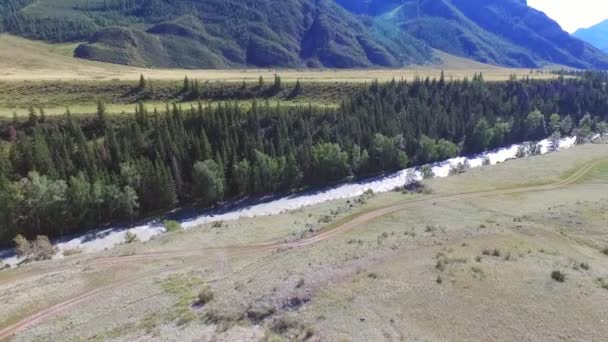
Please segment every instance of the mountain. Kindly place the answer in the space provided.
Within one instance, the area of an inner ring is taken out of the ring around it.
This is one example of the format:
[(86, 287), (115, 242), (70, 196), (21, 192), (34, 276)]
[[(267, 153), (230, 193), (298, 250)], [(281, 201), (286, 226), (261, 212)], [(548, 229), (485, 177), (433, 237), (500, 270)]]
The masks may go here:
[(304, 67), (319, 68), (399, 67), (410, 64), (423, 64), (437, 59), (436, 50), (486, 63), (514, 67), (538, 67), (550, 64), (558, 64), (581, 68), (608, 68), (608, 56), (583, 41), (573, 38), (543, 13), (528, 7), (524, 0), (3, 0), (0, 4), (0, 30), (24, 37), (54, 42), (84, 42), (74, 51), (77, 57), (120, 64), (147, 67), (216, 68), (256, 67)]
[(431, 50), (416, 39), (405, 36), (380, 41), (373, 38), (369, 30), (359, 19), (330, 0), (107, 0), (103, 1), (71, 0), (7, 0), (13, 3), (9, 11), (5, 10), (3, 29), (22, 36), (56, 42), (88, 40), (74, 51), (77, 57), (136, 66), (202, 68), (218, 68), (252, 66), (261, 67), (319, 67), (346, 68), (380, 66), (395, 67), (411, 63), (420, 63), (431, 58)]
[(589, 28), (577, 30), (573, 35), (574, 36), (589, 43), (594, 46), (604, 51), (604, 52), (608, 52), (608, 19), (602, 22)]
[(452, 54), (486, 63), (517, 67), (537, 67), (548, 64), (559, 64), (579, 68), (600, 68), (604, 69), (608, 67), (608, 56), (592, 46), (578, 39), (572, 37), (555, 22), (543, 13), (528, 6), (526, 0), (335, 0), (342, 6), (355, 14), (371, 17), (376, 32), (389, 33), (395, 31), (405, 32), (423, 41), (431, 47)]

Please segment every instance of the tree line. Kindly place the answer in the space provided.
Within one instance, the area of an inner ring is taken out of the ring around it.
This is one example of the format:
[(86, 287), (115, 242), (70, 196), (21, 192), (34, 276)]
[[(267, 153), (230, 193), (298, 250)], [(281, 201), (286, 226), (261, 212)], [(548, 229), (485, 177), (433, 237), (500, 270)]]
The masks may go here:
[(18, 233), (30, 238), (39, 235), (57, 236), (84, 231), (112, 221), (131, 221), (181, 206), (210, 207), (227, 200), (249, 196), (291, 191), (400, 169), (413, 164), (418, 165), (526, 140), (539, 140), (552, 134), (590, 136), (593, 131), (605, 131), (608, 111), (608, 95), (605, 75), (595, 74), (579, 78), (560, 78), (548, 81), (530, 80), (493, 83), (484, 81), (481, 74), (470, 80), (447, 82), (443, 80), (418, 79), (412, 82), (394, 81), (383, 84), (376, 82), (345, 99), (338, 108), (312, 106), (285, 107), (278, 103), (252, 101), (247, 107), (234, 101), (185, 107), (169, 103), (165, 108), (149, 110), (143, 103), (138, 104), (134, 115), (109, 117), (101, 101), (95, 117), (75, 116), (68, 111), (62, 119), (43, 118), (33, 113), (27, 121), (4, 122), (0, 123), (0, 243), (7, 245)]

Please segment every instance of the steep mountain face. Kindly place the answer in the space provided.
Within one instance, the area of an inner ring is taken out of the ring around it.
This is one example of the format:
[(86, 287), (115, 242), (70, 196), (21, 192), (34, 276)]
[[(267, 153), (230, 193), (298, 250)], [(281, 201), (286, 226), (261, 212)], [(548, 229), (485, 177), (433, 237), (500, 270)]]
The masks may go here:
[(604, 21), (587, 29), (580, 29), (575, 32), (573, 36), (585, 41), (594, 46), (604, 51), (604, 52), (608, 52), (608, 20)]
[(430, 49), (414, 39), (406, 46), (400, 41), (374, 39), (368, 28), (357, 18), (330, 0), (106, 0), (102, 2), (86, 0), (40, 0), (33, 5), (15, 9), (9, 19), (5, 19), (5, 30), (24, 36), (52, 41), (88, 40), (76, 50), (76, 56), (89, 59), (137, 66), (160, 67), (216, 68), (252, 66), (261, 67), (327, 67), (346, 68), (380, 66), (394, 67), (426, 60), (432, 55)]
[(354, 13), (373, 17), (374, 26), (390, 26), (396, 30), (401, 30), (425, 42), (432, 47), (449, 53), (487, 63), (518, 67), (537, 67), (548, 64), (560, 64), (580, 68), (600, 68), (604, 69), (608, 67), (608, 56), (597, 49), (563, 31), (558, 24), (543, 13), (528, 6), (526, 0), (335, 0), (340, 4)]

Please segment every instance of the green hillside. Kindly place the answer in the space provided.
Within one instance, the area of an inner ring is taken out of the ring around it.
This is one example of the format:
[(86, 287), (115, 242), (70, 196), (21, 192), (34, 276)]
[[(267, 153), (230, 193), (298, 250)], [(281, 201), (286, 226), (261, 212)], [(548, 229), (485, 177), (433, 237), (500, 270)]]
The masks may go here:
[(86, 41), (74, 51), (76, 57), (99, 61), (142, 67), (189, 68), (241, 68), (246, 67), (323, 68), (399, 67), (411, 64), (425, 64), (433, 59), (433, 49), (484, 63), (512, 67), (538, 68), (548, 65), (561, 65), (586, 69), (608, 69), (608, 55), (583, 41), (572, 37), (550, 18), (519, 0), (186, 0), (5, 0), (0, 6), (0, 31), (55, 43)]
[(377, 41), (359, 20), (331, 0), (290, 0), (286, 1), (264, 0), (213, 0), (199, 1), (179, 0), (175, 1), (111, 0), (102, 1), (80, 0), (41, 0), (29, 6), (22, 6), (28, 2), (11, 0), (11, 11), (5, 10), (4, 30), (23, 36), (55, 42), (89, 40), (76, 50), (76, 56), (89, 59), (138, 66), (201, 68), (220, 68), (244, 66), (271, 67), (330, 67), (345, 68), (379, 66), (392, 67), (428, 60), (432, 52), (414, 39)]
[(538, 67), (557, 64), (578, 68), (608, 68), (608, 55), (563, 31), (557, 23), (543, 13), (528, 6), (526, 1), (514, 0), (335, 0), (341, 5), (353, 13), (373, 21), (375, 27), (380, 27), (380, 36), (385, 36), (387, 32), (397, 32), (415, 37), (432, 47), (458, 56), (472, 59), (485, 63), (516, 67)]

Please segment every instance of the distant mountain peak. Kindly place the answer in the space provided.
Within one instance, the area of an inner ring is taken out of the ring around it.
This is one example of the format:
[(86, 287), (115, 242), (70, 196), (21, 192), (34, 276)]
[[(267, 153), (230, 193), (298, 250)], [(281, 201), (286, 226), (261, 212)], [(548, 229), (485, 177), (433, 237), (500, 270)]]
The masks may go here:
[(588, 28), (584, 28), (580, 29), (573, 33), (573, 36), (585, 41), (594, 46), (604, 51), (604, 52), (608, 52), (608, 19), (607, 19), (599, 23)]

